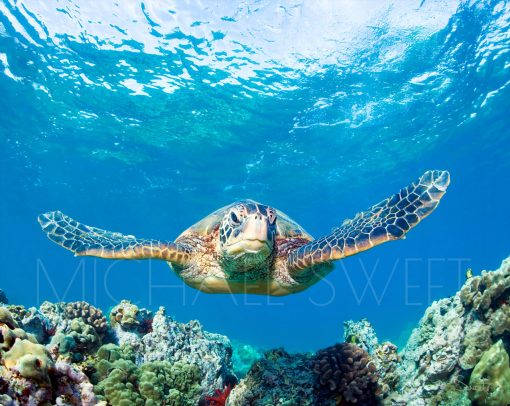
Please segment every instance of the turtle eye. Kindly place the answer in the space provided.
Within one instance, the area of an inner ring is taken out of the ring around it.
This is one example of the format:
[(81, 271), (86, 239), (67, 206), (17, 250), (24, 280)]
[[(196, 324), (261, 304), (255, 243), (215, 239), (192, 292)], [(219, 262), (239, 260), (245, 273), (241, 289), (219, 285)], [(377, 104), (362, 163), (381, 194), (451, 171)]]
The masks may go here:
[(267, 214), (270, 224), (273, 224), (276, 220), (277, 216), (275, 211), (271, 209), (268, 209), (267, 212)]
[(233, 224), (239, 224), (240, 222), (240, 221), (238, 217), (235, 213), (235, 212), (232, 211), (230, 214), (230, 220), (231, 220)]

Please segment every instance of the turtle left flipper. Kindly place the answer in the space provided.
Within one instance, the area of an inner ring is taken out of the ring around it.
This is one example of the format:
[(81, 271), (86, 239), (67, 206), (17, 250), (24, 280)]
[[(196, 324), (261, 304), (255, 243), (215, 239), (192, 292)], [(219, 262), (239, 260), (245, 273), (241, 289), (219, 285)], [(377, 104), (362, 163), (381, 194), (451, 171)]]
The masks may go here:
[(434, 210), (445, 193), (450, 181), (450, 177), (448, 171), (427, 171), (416, 181), (404, 188), (398, 193), (373, 206), (366, 211), (358, 214), (354, 219), (344, 221), (343, 225), (328, 235), (301, 246), (288, 254), (287, 263), (289, 272), (299, 272), (312, 266), (336, 260), (356, 254), (388, 241), (405, 238), (406, 233)]
[(110, 259), (159, 259), (182, 265), (188, 262), (191, 255), (191, 248), (183, 244), (172, 242), (164, 242), (156, 240), (138, 239), (133, 236), (104, 230), (82, 224), (59, 211), (52, 211), (38, 216), (38, 221), (50, 240), (71, 251), (77, 256), (92, 256)]

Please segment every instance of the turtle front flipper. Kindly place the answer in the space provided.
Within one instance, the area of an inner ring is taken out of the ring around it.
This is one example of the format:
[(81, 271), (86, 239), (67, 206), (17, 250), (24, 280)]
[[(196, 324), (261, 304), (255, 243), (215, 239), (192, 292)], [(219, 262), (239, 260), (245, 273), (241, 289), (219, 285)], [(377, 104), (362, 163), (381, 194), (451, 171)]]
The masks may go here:
[(448, 171), (427, 171), (419, 179), (403, 189), (398, 193), (373, 206), (366, 211), (358, 214), (354, 219), (344, 221), (343, 225), (328, 235), (304, 245), (289, 253), (288, 258), (288, 270), (297, 272), (318, 264), (336, 260), (356, 254), (388, 241), (404, 238), (406, 233), (434, 210), (445, 193), (450, 181), (450, 177)]
[(179, 264), (184, 264), (188, 262), (191, 254), (191, 248), (185, 245), (172, 242), (163, 242), (156, 240), (137, 239), (133, 236), (104, 230), (82, 224), (58, 211), (52, 211), (38, 216), (38, 221), (50, 240), (71, 251), (77, 256), (92, 256), (110, 259), (159, 259)]

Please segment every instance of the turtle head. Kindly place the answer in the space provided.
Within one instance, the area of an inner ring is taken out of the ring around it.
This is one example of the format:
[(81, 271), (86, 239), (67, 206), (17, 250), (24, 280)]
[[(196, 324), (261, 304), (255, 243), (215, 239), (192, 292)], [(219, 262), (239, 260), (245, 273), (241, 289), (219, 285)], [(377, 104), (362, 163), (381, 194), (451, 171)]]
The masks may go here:
[(254, 267), (266, 261), (273, 251), (274, 247), (276, 231), (276, 221), (277, 217), (276, 210), (270, 207), (250, 201), (235, 203), (225, 213), (220, 225), (219, 232), (219, 242), (221, 250), (224, 256), (237, 262), (243, 263), (249, 267)]

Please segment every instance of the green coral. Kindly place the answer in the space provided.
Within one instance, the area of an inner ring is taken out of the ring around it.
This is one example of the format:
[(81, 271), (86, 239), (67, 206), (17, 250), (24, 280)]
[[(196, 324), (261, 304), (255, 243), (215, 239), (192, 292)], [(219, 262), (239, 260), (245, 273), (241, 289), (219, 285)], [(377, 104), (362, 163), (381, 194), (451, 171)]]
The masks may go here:
[(492, 345), (483, 355), (475, 367), (471, 375), (469, 385), (470, 385), (469, 394), (470, 399), (477, 405), (491, 406), (506, 405), (510, 403), (510, 374), (509, 357), (507, 352), (504, 347), (502, 340), (499, 340), (496, 344)]
[(84, 354), (93, 352), (100, 344), (101, 340), (94, 327), (85, 323), (81, 318), (76, 318), (71, 320), (71, 321), (65, 330), (56, 334), (51, 341), (50, 346), (58, 348), (60, 354), (70, 355), (73, 361), (81, 361)]
[(109, 371), (108, 376), (95, 387), (97, 395), (101, 395), (113, 406), (144, 405), (144, 400), (137, 390), (138, 378), (136, 372), (136, 366), (133, 362), (122, 359), (115, 361), (112, 369)]
[(92, 366), (95, 371), (92, 377), (95, 387), (95, 391), (98, 396), (113, 406), (136, 405), (155, 406), (163, 404), (170, 406), (189, 406), (196, 405), (200, 396), (200, 387), (201, 375), (198, 366), (180, 362), (172, 363), (165, 361), (157, 361), (146, 363), (137, 368), (134, 362), (134, 354), (126, 348), (111, 344), (101, 346), (96, 354), (96, 358)]
[(198, 366), (177, 362), (173, 364), (166, 361), (157, 361), (144, 364), (139, 369), (140, 393), (147, 399), (146, 406), (154, 406), (162, 404), (180, 406), (191, 406), (196, 404), (200, 393), (200, 372)]

